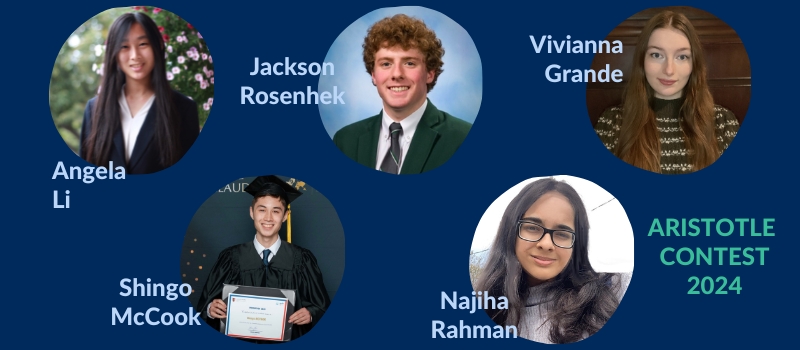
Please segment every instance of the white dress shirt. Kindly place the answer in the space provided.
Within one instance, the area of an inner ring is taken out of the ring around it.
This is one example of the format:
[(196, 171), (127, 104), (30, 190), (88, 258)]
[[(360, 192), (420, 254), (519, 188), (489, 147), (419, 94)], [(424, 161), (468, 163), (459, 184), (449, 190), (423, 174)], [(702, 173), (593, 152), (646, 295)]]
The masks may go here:
[[(426, 99), (422, 106), (400, 122), (402, 129), (400, 143), (401, 150), (400, 161), (400, 166), (397, 170), (401, 170), (408, 150), (416, 129), (428, 104)], [(385, 110), (382, 113), (382, 121), (379, 138), (376, 162), (376, 170), (380, 170), (383, 161), (388, 152), (391, 147), (391, 139), (389, 127), (395, 121), (388, 116)]]
[(121, 125), (125, 146), (125, 157), (126, 161), (129, 161), (131, 156), (139, 133), (150, 109), (152, 107), (155, 97), (154, 93), (148, 100), (137, 112), (135, 116), (132, 115), (129, 107), (127, 101), (123, 86), (119, 101), (121, 113)]
[(281, 238), (277, 239), (275, 243), (273, 243), (270, 247), (266, 248), (261, 245), (257, 238), (258, 233), (254, 238), (254, 245), (258, 253), (263, 261), (263, 254), (265, 249), (269, 249), (270, 253), (267, 261), (271, 261), (274, 257), (281, 245)]

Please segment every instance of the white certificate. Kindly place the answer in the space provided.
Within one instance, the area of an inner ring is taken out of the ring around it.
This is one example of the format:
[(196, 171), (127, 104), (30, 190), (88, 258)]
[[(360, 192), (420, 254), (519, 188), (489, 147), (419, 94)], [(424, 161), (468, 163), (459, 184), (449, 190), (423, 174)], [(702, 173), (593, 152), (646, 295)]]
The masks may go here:
[(279, 341), (283, 340), (287, 315), (287, 298), (256, 296), (230, 293), (228, 297), (226, 335), (235, 337), (266, 340), (275, 340)]

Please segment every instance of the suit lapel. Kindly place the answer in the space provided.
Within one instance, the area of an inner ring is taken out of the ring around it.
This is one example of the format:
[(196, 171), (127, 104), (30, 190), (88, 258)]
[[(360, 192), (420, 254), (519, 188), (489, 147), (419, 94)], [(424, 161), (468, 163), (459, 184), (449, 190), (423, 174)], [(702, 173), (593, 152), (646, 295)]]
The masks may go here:
[(143, 155), (153, 136), (155, 127), (155, 105), (152, 105), (148, 112), (145, 120), (135, 142), (134, 150), (128, 163), (129, 168), (134, 168)]
[(439, 110), (428, 100), (428, 105), (418, 125), (401, 169), (401, 174), (416, 174), (421, 173), (426, 162), (440, 133), (438, 133), (434, 128), (438, 121)]
[(372, 169), (376, 169), (376, 163), (378, 143), (380, 135), (381, 115), (379, 114), (370, 125), (367, 126), (366, 132), (360, 135), (358, 141), (358, 157), (357, 162), (366, 165)]
[[(127, 162), (125, 162), (126, 156), (124, 143), (124, 139), (122, 133), (122, 129), (123, 128), (119, 127), (114, 134), (113, 140), (114, 148), (112, 155), (112, 160), (117, 160), (117, 159), (121, 160), (123, 165), (127, 165)], [(116, 159), (113, 155), (116, 154), (122, 157)]]

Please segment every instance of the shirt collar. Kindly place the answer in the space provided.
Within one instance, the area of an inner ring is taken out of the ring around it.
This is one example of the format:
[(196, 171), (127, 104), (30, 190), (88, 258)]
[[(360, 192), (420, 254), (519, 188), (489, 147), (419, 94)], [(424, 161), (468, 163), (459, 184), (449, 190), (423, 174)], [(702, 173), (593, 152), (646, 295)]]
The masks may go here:
[(254, 245), (257, 252), (262, 258), (263, 260), (263, 256), (262, 254), (264, 249), (269, 249), (272, 254), (276, 254), (279, 249), (281, 245), (281, 238), (277, 239), (275, 243), (269, 247), (267, 248), (263, 247), (257, 239), (257, 233), (255, 237), (254, 235)]
[[(418, 109), (413, 112), (406, 118), (399, 122), (402, 127), (403, 134), (408, 136), (412, 136), (416, 129), (428, 104), (428, 100), (426, 99), (423, 104)], [(388, 116), (385, 112), (385, 110), (382, 110), (382, 130), (386, 130), (388, 135), (389, 126), (395, 121)]]

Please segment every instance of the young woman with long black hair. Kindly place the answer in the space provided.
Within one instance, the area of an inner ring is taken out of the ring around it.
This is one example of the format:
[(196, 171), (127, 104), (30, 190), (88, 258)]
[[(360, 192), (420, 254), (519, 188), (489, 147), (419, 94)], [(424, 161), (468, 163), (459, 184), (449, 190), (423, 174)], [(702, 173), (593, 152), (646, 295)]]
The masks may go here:
[(98, 95), (87, 102), (81, 133), (80, 157), (91, 163), (100, 166), (124, 166), (127, 174), (144, 174), (160, 171), (178, 162), (192, 145), (199, 134), (199, 122), (196, 102), (171, 89), (166, 76), (165, 44), (155, 22), (145, 14), (138, 12), (123, 14), (113, 22), (108, 32), (103, 76)]
[(476, 291), (483, 291), (496, 298), (504, 295), (508, 300), (508, 309), (486, 309), (489, 315), (498, 325), (518, 327), (521, 337), (543, 343), (567, 343), (579, 341), (597, 332), (609, 319), (615, 311), (630, 279), (630, 274), (597, 273), (590, 263), (588, 254), (589, 220), (585, 207), (579, 195), (569, 184), (546, 177), (526, 185), (507, 207), (502, 217), (486, 263), (482, 270), (475, 287)]

